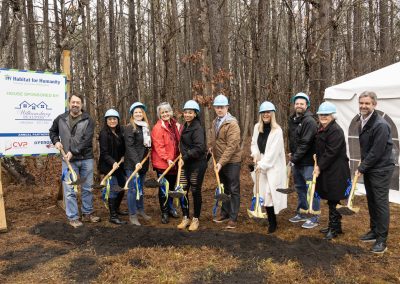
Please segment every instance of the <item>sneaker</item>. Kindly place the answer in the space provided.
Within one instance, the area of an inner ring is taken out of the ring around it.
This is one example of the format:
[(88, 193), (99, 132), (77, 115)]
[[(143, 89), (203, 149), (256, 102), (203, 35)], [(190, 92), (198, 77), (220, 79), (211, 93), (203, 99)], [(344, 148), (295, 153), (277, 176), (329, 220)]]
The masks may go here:
[(83, 214), (82, 217), (82, 221), (85, 222), (96, 223), (101, 221), (100, 217), (95, 216), (91, 214)]
[(383, 254), (387, 249), (387, 247), (385, 243), (380, 241), (376, 241), (371, 250), (372, 253), (381, 254)]
[(187, 228), (188, 227), (190, 223), (190, 218), (189, 220), (187, 216), (184, 216), (180, 224), (176, 226), (178, 227), (177, 228), (182, 230)]
[(314, 222), (313, 220), (309, 219), (302, 225), (302, 228), (311, 229), (319, 225), (318, 222)]
[(307, 218), (299, 214), (296, 214), (296, 215), (288, 220), (293, 223), (308, 221), (307, 220)]
[(174, 208), (172, 209), (170, 209), (168, 213), (170, 217), (177, 218), (179, 218), (179, 215), (176, 209)]
[(376, 240), (376, 234), (372, 231), (370, 231), (360, 237), (360, 240), (364, 242), (375, 242)]
[(229, 220), (228, 225), (227, 223), (226, 229), (235, 229), (237, 225), (237, 222), (232, 220)]
[(197, 218), (193, 218), (188, 230), (190, 231), (194, 231), (198, 230), (199, 226), (199, 219)]
[(69, 223), (72, 227), (77, 228), (83, 226), (83, 223), (81, 221), (77, 220), (70, 220)]
[(222, 215), (220, 215), (220, 216), (213, 219), (213, 221), (217, 223), (221, 223), (229, 221), (229, 217)]
[(143, 209), (142, 209), (138, 211), (137, 214), (138, 215), (142, 217), (145, 221), (147, 221), (151, 220), (151, 216), (147, 215), (144, 211)]
[(132, 225), (141, 226), (140, 222), (139, 222), (137, 214), (133, 214), (135, 215), (130, 215), (129, 218), (130, 222)]

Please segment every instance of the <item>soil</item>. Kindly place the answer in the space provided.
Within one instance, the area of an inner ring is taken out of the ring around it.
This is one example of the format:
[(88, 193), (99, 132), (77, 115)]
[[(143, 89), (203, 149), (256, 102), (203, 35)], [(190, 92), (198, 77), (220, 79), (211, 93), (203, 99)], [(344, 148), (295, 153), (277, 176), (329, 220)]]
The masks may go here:
[(359, 243), (358, 236), (367, 231), (369, 222), (365, 196), (358, 196), (355, 201), (361, 208), (360, 214), (342, 218), (345, 234), (331, 241), (324, 240), (318, 230), (327, 220), (327, 205), (322, 204), (321, 226), (311, 230), (301, 229), (301, 223), (293, 224), (287, 220), (293, 215), (296, 203), (296, 195), (289, 196), (288, 209), (278, 215), (278, 231), (273, 234), (267, 234), (266, 224), (249, 219), (245, 211), (250, 205), (252, 193), (252, 183), (247, 167), (243, 164), (241, 175), (241, 208), (238, 229), (226, 231), (223, 224), (212, 223), (213, 194), (215, 186), (213, 173), (208, 170), (203, 189), (203, 209), (198, 232), (178, 231), (176, 227), (180, 220), (171, 218), (168, 225), (161, 224), (157, 197), (154, 189), (145, 189), (145, 207), (152, 220), (139, 227), (130, 225), (117, 226), (109, 223), (107, 210), (101, 202), (99, 191), (95, 193), (95, 213), (102, 218), (102, 223), (88, 224), (76, 229), (67, 224), (64, 211), (56, 205), (58, 186), (57, 160), (49, 160), (53, 167), (44, 166), (48, 172), (44, 173), (37, 169), (39, 176), (46, 176), (41, 183), (30, 187), (19, 185), (11, 180), (6, 179), (7, 194), (5, 198), (8, 232), (0, 235), (0, 283), (108, 283), (112, 282), (135, 283), (267, 283), (297, 282), (342, 283), (400, 282), (398, 263), (400, 248), (398, 237), (400, 232), (399, 205), (391, 204), (391, 227), (387, 253), (382, 256), (373, 255), (369, 251), (371, 244)]

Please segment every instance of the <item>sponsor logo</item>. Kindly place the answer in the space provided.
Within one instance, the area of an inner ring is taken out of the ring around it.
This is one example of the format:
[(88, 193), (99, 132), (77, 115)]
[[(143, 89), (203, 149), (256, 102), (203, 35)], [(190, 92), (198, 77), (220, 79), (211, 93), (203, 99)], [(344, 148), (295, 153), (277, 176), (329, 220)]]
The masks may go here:
[(17, 111), (17, 114), (15, 120), (43, 120), (47, 121), (51, 120), (51, 112), (52, 108), (49, 107), (46, 103), (42, 101), (39, 103), (28, 103), (30, 102), (24, 100), (16, 106), (14, 107)]
[(52, 144), (52, 142), (48, 140), (43, 140), (41, 141), (34, 141), (34, 145), (44, 145), (46, 148), (51, 149), (56, 147)]
[(5, 149), (5, 151), (8, 151), (14, 149), (20, 149), (27, 148), (28, 146), (28, 142), (24, 141), (8, 141), (10, 142), (6, 142)]

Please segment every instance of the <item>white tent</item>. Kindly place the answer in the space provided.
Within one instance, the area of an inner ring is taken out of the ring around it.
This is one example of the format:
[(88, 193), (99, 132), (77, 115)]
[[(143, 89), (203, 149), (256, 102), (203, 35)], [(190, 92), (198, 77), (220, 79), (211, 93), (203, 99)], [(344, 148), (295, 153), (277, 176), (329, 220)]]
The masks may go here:
[[(391, 202), (400, 203), (399, 178), (399, 142), (398, 129), (400, 129), (400, 62), (386, 67), (343, 83), (327, 88), (324, 96), (325, 100), (334, 103), (337, 108), (337, 121), (344, 131), (348, 147), (348, 154), (350, 158), (352, 173), (353, 173), (360, 159), (360, 155), (357, 125), (358, 111), (358, 95), (364, 91), (373, 91), (377, 94), (378, 100), (377, 109), (392, 127), (392, 134), (394, 146), (393, 151), (396, 163), (396, 167), (391, 182), (389, 198)], [(363, 185), (358, 184), (359, 192), (365, 192)]]

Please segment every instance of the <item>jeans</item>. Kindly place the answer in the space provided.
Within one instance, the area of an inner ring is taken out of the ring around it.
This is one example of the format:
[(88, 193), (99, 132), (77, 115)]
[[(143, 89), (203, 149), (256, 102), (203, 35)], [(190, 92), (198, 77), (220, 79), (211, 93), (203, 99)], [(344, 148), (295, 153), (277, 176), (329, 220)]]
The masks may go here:
[[(140, 196), (139, 200), (136, 199), (137, 195), (137, 191), (134, 179), (137, 179), (134, 177), (132, 178), (128, 185), (127, 201), (128, 205), (129, 214), (131, 215), (135, 215), (137, 210), (143, 210), (144, 208), (144, 201), (143, 197), (144, 195), (143, 190), (143, 186), (145, 179), (146, 174), (139, 174), (138, 180), (135, 182), (139, 182), (140, 189), (141, 189), (143, 194), (141, 195)], [(127, 178), (133, 173), (133, 170), (125, 170), (125, 171)]]
[[(87, 159), (85, 160), (79, 160), (70, 162), (73, 169), (80, 178), (85, 181), (81, 185), (81, 196), (82, 206), (81, 208), (82, 214), (91, 214), (93, 211), (93, 196), (92, 192), (93, 178), (93, 159)], [(76, 193), (75, 192), (72, 185), (68, 185), (65, 181), (65, 178), (63, 178), (63, 187), (65, 202), (66, 215), (69, 220), (79, 220), (79, 212)], [(68, 171), (68, 167), (64, 160), (62, 162), (62, 172), (65, 173)]]
[(389, 203), (389, 192), (390, 180), (393, 173), (393, 169), (381, 172), (373, 172), (364, 174), (364, 181), (366, 192), (367, 199), (370, 218), (370, 228), (376, 235), (376, 240), (380, 242), (386, 242), (388, 236), (390, 216)]
[[(122, 173), (118, 172), (117, 172), (112, 175), (110, 180), (109, 182), (110, 186), (109, 199), (116, 199), (121, 191), (125, 184), (125, 177)], [(106, 186), (103, 190), (103, 200), (105, 201), (104, 196), (105, 198), (106, 190)]]
[(224, 165), (221, 169), (219, 173), (221, 182), (224, 186), (224, 193), (231, 196), (230, 200), (222, 202), (221, 215), (228, 217), (233, 221), (237, 221), (240, 205), (240, 171), (241, 163), (231, 163)]
[[(296, 164), (293, 168), (293, 174), (295, 187), (298, 195), (298, 200), (296, 212), (300, 215), (300, 209), (308, 210), (309, 205), (307, 199), (308, 186), (307, 182), (311, 182), (313, 175), (313, 166), (296, 166)], [(314, 195), (312, 207), (316, 211), (320, 210), (320, 199), (315, 193)], [(317, 222), (319, 218), (318, 218), (317, 214), (310, 219), (314, 222)]]

